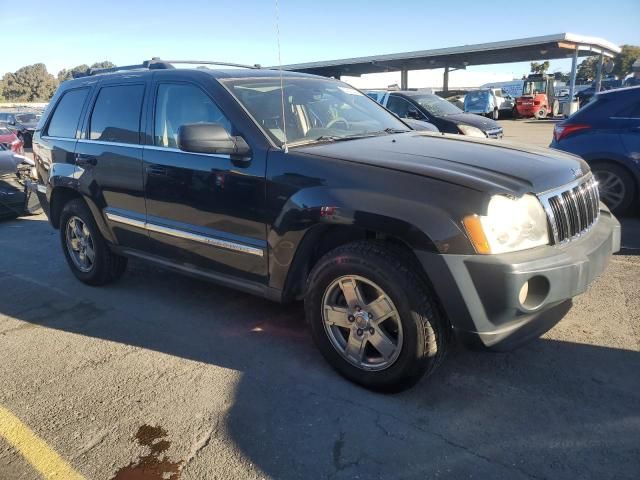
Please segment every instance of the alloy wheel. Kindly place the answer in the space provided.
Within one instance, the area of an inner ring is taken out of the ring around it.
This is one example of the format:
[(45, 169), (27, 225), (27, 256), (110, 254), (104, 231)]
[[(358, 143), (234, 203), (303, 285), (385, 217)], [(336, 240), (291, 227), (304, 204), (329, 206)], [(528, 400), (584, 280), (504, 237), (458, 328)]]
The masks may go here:
[(605, 170), (600, 170), (594, 172), (596, 178), (598, 182), (598, 187), (601, 199), (606, 203), (610, 210), (615, 210), (623, 201), (626, 194), (626, 189), (624, 181), (619, 176), (612, 172)]
[(67, 222), (65, 235), (67, 248), (70, 256), (74, 264), (80, 271), (85, 273), (91, 271), (94, 265), (95, 259), (95, 250), (94, 243), (89, 230), (87, 226), (83, 220), (76, 216), (71, 216)]
[(332, 282), (325, 291), (322, 302), (322, 317), (325, 331), (332, 345), (343, 358), (353, 365), (363, 370), (374, 371), (384, 370), (392, 365), (397, 359), (401, 351), (403, 339), (403, 331), (399, 313), (390, 297), (374, 282), (359, 276), (350, 275), (340, 277)]

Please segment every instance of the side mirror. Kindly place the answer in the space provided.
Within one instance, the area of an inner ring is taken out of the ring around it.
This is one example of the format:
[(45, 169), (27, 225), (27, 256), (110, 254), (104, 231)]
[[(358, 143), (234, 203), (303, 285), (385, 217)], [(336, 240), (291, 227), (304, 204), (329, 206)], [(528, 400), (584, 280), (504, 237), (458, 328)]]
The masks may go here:
[(15, 126), (16, 123), (14, 119), (9, 119), (8, 122), (9, 125)]
[(230, 136), (221, 124), (217, 123), (199, 123), (197, 124), (186, 124), (181, 126), (178, 131), (178, 136), (177, 143), (179, 149), (188, 152), (210, 154), (225, 154), (241, 156), (247, 156), (250, 152), (250, 147), (242, 137), (238, 136)]
[(417, 109), (413, 108), (409, 108), (409, 109), (407, 112), (407, 118), (409, 118), (417, 120), (421, 120), (423, 118), (421, 114)]

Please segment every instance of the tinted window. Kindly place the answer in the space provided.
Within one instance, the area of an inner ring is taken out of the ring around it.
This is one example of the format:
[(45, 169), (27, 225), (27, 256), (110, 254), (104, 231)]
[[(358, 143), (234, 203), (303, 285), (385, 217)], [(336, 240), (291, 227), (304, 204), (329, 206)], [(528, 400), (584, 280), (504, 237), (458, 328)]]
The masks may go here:
[(145, 85), (135, 85), (124, 85), (104, 87), (101, 89), (95, 104), (90, 123), (90, 139), (103, 141), (135, 144), (139, 143), (140, 117)]
[(47, 135), (50, 136), (65, 138), (75, 138), (76, 132), (80, 117), (80, 114), (89, 90), (88, 88), (69, 90), (62, 96), (55, 109), (47, 130)]
[(231, 124), (214, 102), (199, 88), (193, 85), (183, 84), (159, 84), (155, 112), (155, 125), (154, 142), (156, 146), (177, 148), (177, 138), (178, 130), (182, 125), (196, 123), (220, 123), (231, 134)]
[[(387, 104), (387, 108), (401, 118), (407, 118), (409, 110), (412, 106), (408, 101), (400, 97), (391, 95), (388, 100)], [(417, 110), (414, 106), (413, 109)]]

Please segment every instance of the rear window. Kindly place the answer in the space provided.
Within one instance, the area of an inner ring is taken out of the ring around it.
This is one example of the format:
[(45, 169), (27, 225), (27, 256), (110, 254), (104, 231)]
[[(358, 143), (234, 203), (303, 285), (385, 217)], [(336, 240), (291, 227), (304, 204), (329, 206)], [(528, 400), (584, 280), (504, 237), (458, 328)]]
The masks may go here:
[(90, 140), (135, 144), (139, 143), (141, 109), (144, 93), (144, 85), (139, 84), (102, 87), (100, 91), (91, 116), (90, 125)]
[(47, 130), (47, 136), (66, 138), (75, 138), (77, 128), (84, 103), (89, 91), (88, 87), (68, 91), (63, 94), (54, 111)]

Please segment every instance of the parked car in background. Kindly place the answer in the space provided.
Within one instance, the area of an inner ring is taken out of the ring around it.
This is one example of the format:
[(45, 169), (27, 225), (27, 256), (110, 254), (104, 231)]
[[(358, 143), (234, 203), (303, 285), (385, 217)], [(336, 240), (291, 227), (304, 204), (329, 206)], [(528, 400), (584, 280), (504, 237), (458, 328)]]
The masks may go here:
[(514, 106), (514, 101), (512, 97), (500, 88), (487, 88), (468, 92), (464, 99), (463, 110), (467, 113), (481, 114), (498, 121), (501, 113), (510, 115)]
[(483, 115), (493, 119), (494, 120), (498, 120), (499, 116), (499, 111), (498, 102), (492, 89), (482, 89), (468, 92), (465, 97), (463, 107), (464, 112)]
[(448, 101), (460, 109), (464, 111), (464, 102), (466, 95), (466, 94), (462, 95), (455, 95), (451, 97), (446, 98), (447, 102)]
[(4, 126), (16, 134), (24, 143), (24, 148), (31, 148), (32, 144), (32, 137), (39, 118), (39, 114), (32, 112), (8, 112), (0, 112), (0, 126)]
[(494, 120), (480, 117), (476, 115), (465, 113), (450, 102), (432, 94), (428, 94), (417, 91), (394, 91), (390, 92), (380, 91), (373, 91), (366, 93), (400, 118), (404, 118), (426, 121), (436, 126), (440, 132), (445, 133), (459, 134), (481, 138), (503, 138), (503, 128)]
[(17, 135), (7, 128), (3, 126), (0, 126), (0, 149), (9, 150), (17, 154), (22, 154), (24, 150), (24, 143)]
[(638, 156), (640, 151), (640, 86), (601, 92), (587, 105), (565, 120), (555, 126), (551, 147), (581, 156), (590, 166), (598, 182), (601, 198), (615, 214), (623, 214), (638, 206), (638, 198), (640, 190), (640, 165)]
[(36, 213), (40, 209), (37, 197), (32, 188), (36, 185), (31, 175), (34, 167), (34, 161), (23, 156), (16, 154), (10, 150), (0, 146), (0, 219), (14, 218), (32, 213)]

